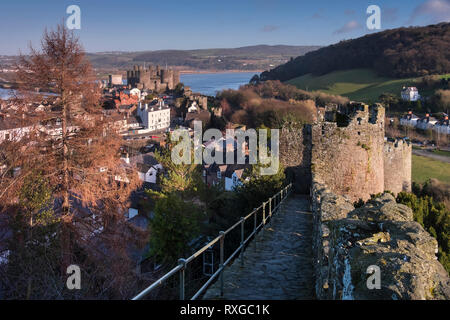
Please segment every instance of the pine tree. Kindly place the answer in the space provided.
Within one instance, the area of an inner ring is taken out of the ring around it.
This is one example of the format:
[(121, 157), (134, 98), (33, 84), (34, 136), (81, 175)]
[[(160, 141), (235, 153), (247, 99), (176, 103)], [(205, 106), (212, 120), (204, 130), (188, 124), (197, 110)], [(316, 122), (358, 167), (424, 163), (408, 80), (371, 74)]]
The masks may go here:
[[(59, 222), (61, 252), (60, 273), (65, 275), (67, 265), (78, 264), (88, 275), (93, 291), (85, 294), (116, 294), (122, 298), (133, 281), (132, 265), (127, 252), (127, 245), (140, 243), (143, 237), (126, 223), (124, 214), (128, 204), (130, 193), (137, 188), (139, 182), (137, 171), (121, 165), (119, 150), (122, 140), (104, 114), (100, 104), (100, 91), (91, 66), (78, 39), (62, 24), (54, 30), (44, 32), (40, 50), (31, 47), (29, 55), (20, 57), (17, 67), (17, 81), (20, 85), (19, 94), (11, 102), (8, 118), (26, 129), (23, 137), (2, 143), (0, 150), (0, 160), (8, 167), (0, 177), (0, 201), (6, 209), (15, 204), (28, 176), (35, 171), (41, 172), (51, 187), (51, 196)], [(54, 94), (36, 93), (36, 88)], [(13, 173), (16, 168), (21, 169)]]

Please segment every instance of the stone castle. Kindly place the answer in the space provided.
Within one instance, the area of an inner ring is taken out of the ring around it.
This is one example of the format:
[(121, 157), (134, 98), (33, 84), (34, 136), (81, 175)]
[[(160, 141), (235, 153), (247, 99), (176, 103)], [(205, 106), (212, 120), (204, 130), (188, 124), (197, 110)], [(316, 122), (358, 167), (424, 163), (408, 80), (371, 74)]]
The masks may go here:
[(127, 73), (128, 86), (131, 88), (137, 88), (141, 90), (150, 90), (154, 92), (163, 92), (167, 90), (173, 90), (180, 81), (180, 72), (176, 70), (168, 69), (163, 69), (158, 66), (154, 67), (150, 66), (147, 68), (140, 66), (135, 65), (133, 70), (128, 70)]
[[(304, 193), (309, 193), (312, 175), (324, 183), (333, 192), (340, 195), (344, 195), (353, 201), (369, 199), (371, 194), (377, 194), (387, 190), (397, 193), (411, 190), (411, 163), (412, 145), (404, 139), (391, 140), (385, 139), (385, 112), (383, 107), (378, 104), (370, 106), (360, 103), (352, 103), (351, 106), (320, 109), (316, 123), (298, 128), (283, 128), (281, 134), (280, 151), (281, 161), (285, 168), (289, 168), (294, 177), (297, 191)], [(298, 153), (297, 157), (291, 156)]]

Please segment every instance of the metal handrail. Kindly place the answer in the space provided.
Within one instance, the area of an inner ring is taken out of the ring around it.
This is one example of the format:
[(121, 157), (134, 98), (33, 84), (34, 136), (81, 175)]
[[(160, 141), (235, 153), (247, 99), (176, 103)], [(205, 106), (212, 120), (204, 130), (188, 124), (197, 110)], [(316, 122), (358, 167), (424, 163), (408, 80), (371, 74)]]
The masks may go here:
[[(258, 231), (266, 225), (267, 221), (271, 219), (272, 215), (277, 212), (282, 202), (291, 194), (292, 184), (289, 184), (273, 196), (256, 208), (249, 214), (241, 219), (236, 223), (225, 231), (221, 231), (217, 237), (186, 259), (179, 259), (178, 265), (141, 292), (131, 300), (138, 300), (142, 299), (153, 290), (163, 284), (163, 283), (178, 272), (180, 276), (180, 300), (185, 300), (185, 271), (188, 264), (209, 248), (218, 242), (220, 245), (220, 264), (219, 268), (208, 280), (194, 295), (191, 300), (197, 299), (209, 286), (218, 276), (220, 276), (221, 286), (221, 294), (223, 297), (223, 271), (239, 252), (241, 256), (241, 264), (244, 265), (244, 250), (247, 243), (256, 235)], [(226, 261), (224, 261), (224, 250), (225, 236), (240, 225), (241, 230), (241, 239), (239, 247), (234, 251)], [(252, 232), (246, 239), (244, 234), (245, 230), (244, 225), (246, 221), (254, 216), (254, 227)], [(261, 208), (263, 215), (261, 224), (257, 225), (257, 214)], [(269, 216), (266, 215), (266, 205), (270, 206), (268, 212)], [(272, 207), (272, 199), (274, 202)], [(277, 196), (280, 196), (279, 201)]]

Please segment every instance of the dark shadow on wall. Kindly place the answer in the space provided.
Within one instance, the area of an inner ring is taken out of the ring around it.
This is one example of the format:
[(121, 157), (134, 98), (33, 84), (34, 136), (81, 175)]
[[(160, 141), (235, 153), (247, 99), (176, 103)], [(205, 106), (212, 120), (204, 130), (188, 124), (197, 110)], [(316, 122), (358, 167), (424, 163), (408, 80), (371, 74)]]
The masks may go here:
[[(300, 162), (294, 166), (288, 166), (285, 170), (287, 179), (293, 183), (294, 188), (294, 192), (298, 194), (309, 194), (310, 190), (312, 177), (311, 174), (311, 168), (312, 134), (311, 125), (304, 125), (302, 129), (302, 134), (303, 140), (296, 143), (301, 144), (301, 148), (297, 150), (300, 154), (292, 154), (286, 155)], [(298, 157), (302, 157), (299, 161)]]

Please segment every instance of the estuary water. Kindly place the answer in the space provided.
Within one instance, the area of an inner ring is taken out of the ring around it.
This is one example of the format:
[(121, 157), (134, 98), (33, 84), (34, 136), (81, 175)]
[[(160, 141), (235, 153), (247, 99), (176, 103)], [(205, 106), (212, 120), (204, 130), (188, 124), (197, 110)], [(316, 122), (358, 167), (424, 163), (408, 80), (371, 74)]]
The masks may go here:
[(10, 90), (8, 89), (6, 89), (0, 88), (0, 99), (6, 99), (8, 98), (10, 94)]
[[(180, 79), (185, 85), (191, 87), (192, 92), (200, 93), (206, 95), (215, 96), (218, 91), (229, 89), (238, 89), (242, 85), (248, 84), (250, 80), (256, 73), (254, 72), (235, 72), (233, 73), (209, 73), (187, 74), (181, 74)], [(0, 98), (6, 99), (9, 96), (10, 90), (0, 88)]]
[(248, 84), (250, 80), (256, 73), (254, 72), (238, 72), (234, 73), (210, 73), (188, 74), (181, 74), (180, 81), (185, 85), (191, 87), (192, 91), (206, 95), (215, 96), (218, 91), (229, 89), (238, 89), (241, 85)]

